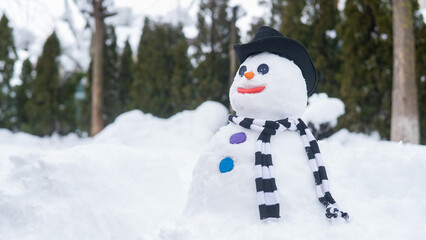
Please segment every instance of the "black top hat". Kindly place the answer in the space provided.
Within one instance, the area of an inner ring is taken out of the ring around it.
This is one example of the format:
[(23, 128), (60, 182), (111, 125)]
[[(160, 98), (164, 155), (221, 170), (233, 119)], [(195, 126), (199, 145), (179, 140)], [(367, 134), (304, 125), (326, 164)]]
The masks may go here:
[(240, 64), (242, 63), (251, 55), (263, 52), (267, 52), (274, 53), (293, 61), (301, 70), (306, 82), (308, 95), (311, 95), (315, 90), (317, 79), (316, 71), (311, 59), (305, 47), (300, 43), (294, 39), (288, 38), (276, 30), (267, 26), (263, 26), (259, 28), (251, 42), (244, 44), (234, 45), (234, 49)]

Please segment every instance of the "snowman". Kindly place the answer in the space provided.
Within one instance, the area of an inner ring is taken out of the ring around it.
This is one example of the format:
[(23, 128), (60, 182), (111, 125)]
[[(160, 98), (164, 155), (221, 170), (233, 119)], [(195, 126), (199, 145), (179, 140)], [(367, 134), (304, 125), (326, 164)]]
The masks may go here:
[(263, 26), (257, 32), (251, 42), (234, 46), (238, 59), (241, 64), (229, 92), (230, 104), (237, 114), (229, 116), (229, 124), (218, 131), (202, 154), (194, 169), (193, 178), (186, 209), (188, 213), (207, 212), (224, 215), (232, 215), (252, 219), (273, 219), (291, 215), (291, 211), (296, 211), (301, 204), (311, 210), (325, 209), (325, 215), (328, 219), (341, 217), (348, 221), (349, 215), (339, 209), (330, 192), (327, 175), (316, 140), (300, 118), (306, 108), (308, 95), (312, 94), (316, 85), (316, 72), (309, 54), (302, 44), (281, 34), (273, 28)]

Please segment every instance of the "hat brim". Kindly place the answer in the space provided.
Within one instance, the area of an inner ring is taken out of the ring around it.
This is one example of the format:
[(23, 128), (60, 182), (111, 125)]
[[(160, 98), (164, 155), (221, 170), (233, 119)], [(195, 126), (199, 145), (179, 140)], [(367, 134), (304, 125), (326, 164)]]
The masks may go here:
[(286, 37), (273, 36), (255, 41), (250, 42), (246, 44), (238, 44), (233, 46), (240, 64), (244, 62), (250, 55), (266, 52), (274, 53), (293, 61), (301, 70), (306, 82), (308, 97), (314, 92), (317, 82), (317, 76), (315, 68), (309, 55), (307, 51), (303, 45), (297, 41)]

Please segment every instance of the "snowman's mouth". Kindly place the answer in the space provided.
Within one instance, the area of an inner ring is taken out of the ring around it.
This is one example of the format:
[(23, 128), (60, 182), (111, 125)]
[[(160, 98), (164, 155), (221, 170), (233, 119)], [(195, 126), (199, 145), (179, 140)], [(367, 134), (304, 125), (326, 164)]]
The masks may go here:
[(247, 88), (237, 88), (237, 92), (243, 94), (253, 94), (262, 92), (265, 88), (265, 86), (259, 86), (261, 87)]

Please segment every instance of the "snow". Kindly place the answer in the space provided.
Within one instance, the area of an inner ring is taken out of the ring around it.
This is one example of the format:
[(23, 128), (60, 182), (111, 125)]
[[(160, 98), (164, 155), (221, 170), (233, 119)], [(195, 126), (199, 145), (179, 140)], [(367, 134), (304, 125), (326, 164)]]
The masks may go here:
[(185, 111), (176, 115), (169, 119), (160, 119), (136, 110), (122, 114), (118, 119), (94, 139), (79, 139), (72, 135), (62, 138), (55, 136), (48, 138), (41, 138), (22, 133), (14, 134), (6, 130), (0, 130), (0, 150), (2, 154), (0, 158), (0, 236), (5, 239), (123, 239), (153, 239), (163, 222), (172, 220), (179, 215), (186, 199), (186, 194), (192, 168), (202, 148), (218, 128), (226, 123), (227, 109), (216, 102), (206, 102), (194, 111)]
[[(346, 223), (339, 220), (328, 222), (323, 215), (321, 204), (304, 206), (305, 200), (295, 205), (284, 204), (285, 214), (280, 220), (263, 222), (255, 218), (251, 219), (232, 214), (222, 215), (206, 212), (190, 217), (183, 211), (192, 177), (192, 172), (199, 156), (217, 129), (226, 124), (227, 108), (215, 102), (206, 102), (194, 111), (184, 111), (168, 119), (162, 119), (134, 110), (121, 115), (95, 138), (79, 138), (75, 135), (46, 137), (42, 138), (23, 133), (14, 133), (0, 129), (0, 236), (4, 239), (258, 239), (280, 239), (284, 236), (296, 239), (425, 239), (426, 235), (421, 229), (425, 225), (426, 201), (425, 177), (426, 165), (426, 146), (381, 141), (377, 135), (369, 136), (341, 130), (329, 138), (319, 142), (327, 167), (332, 193), (342, 208), (350, 213), (352, 222)], [(293, 191), (300, 186), (294, 182)]]
[(326, 93), (314, 93), (308, 100), (308, 106), (302, 117), (305, 122), (311, 122), (316, 129), (320, 129), (320, 125), (323, 123), (329, 123), (331, 127), (335, 127), (337, 124), (338, 118), (345, 113), (345, 108), (344, 104), (340, 99), (334, 98), (329, 98)]

